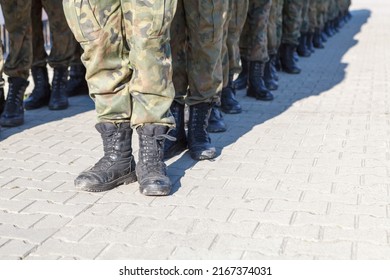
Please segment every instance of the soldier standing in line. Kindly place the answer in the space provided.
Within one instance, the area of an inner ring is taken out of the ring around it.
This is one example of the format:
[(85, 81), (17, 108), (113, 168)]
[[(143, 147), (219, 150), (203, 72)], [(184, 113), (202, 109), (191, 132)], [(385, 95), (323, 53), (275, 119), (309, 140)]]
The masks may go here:
[[(188, 146), (191, 157), (196, 160), (204, 160), (216, 157), (216, 149), (212, 144), (207, 129), (213, 103), (219, 104), (219, 94), (222, 90), (223, 84), (222, 56), (223, 40), (223, 28), (226, 23), (229, 1), (223, 0), (215, 0), (211, 1), (197, 0), (190, 1), (184, 0), (179, 0), (177, 10), (171, 30), (172, 39), (171, 43), (173, 56), (173, 79), (176, 91), (175, 100), (171, 107), (171, 111), (175, 117), (176, 123), (176, 129), (171, 131), (170, 135), (175, 137), (177, 141), (168, 141), (166, 147), (166, 157), (169, 158), (182, 151)], [(184, 104), (189, 105), (188, 135), (186, 135), (184, 128)]]
[(264, 73), (264, 80), (266, 87), (270, 90), (277, 90), (278, 86), (278, 75), (276, 69), (276, 64), (279, 58), (278, 55), (278, 50), (281, 44), (281, 35), (282, 31), (281, 27), (282, 21), (282, 12), (284, 0), (272, 0), (268, 24), (267, 33), (268, 49), (269, 61), (266, 63)]
[(8, 77), (8, 93), (4, 108), (0, 118), (0, 126), (13, 127), (24, 124), (24, 114), (23, 99), (25, 91), (28, 85), (28, 79), (32, 61), (32, 38), (31, 19), (30, 15), (31, 11), (31, 0), (27, 1), (23, 0), (0, 0), (5, 21), (5, 27), (9, 33), (10, 45), (10, 50), (4, 66), (4, 72)]
[(241, 72), (240, 59), (240, 51), (239, 44), (240, 38), (246, 19), (249, 1), (247, 0), (229, 0), (230, 5), (228, 13), (228, 18), (224, 30), (224, 41), (222, 53), (223, 73), (223, 87), (221, 97), (221, 107), (222, 111), (228, 114), (237, 114), (242, 112), (241, 106), (235, 97), (236, 93), (233, 83), (233, 75)]
[(249, 0), (249, 7), (246, 21), (240, 40), (240, 50), (241, 54), (242, 70), (235, 82), (235, 87), (238, 89), (244, 89), (248, 85), (247, 96), (256, 98), (257, 100), (268, 101), (273, 100), (273, 95), (264, 84), (264, 73), (265, 65), (269, 59), (268, 53), (267, 32), (268, 21), (272, 0)]
[[(33, 43), (32, 48), (33, 57), (31, 71), (34, 84), (34, 88), (32, 92), (24, 102), (24, 106), (26, 110), (36, 109), (48, 105), (50, 110), (62, 110), (68, 108), (68, 98), (65, 90), (68, 78), (68, 68), (76, 47), (76, 42), (67, 24), (62, 6), (62, 0), (38, 0), (32, 1), (31, 14)], [(48, 16), (52, 41), (52, 45), (49, 56), (46, 51), (43, 34), (42, 13), (42, 8), (44, 8)], [(53, 78), (50, 86), (47, 68), (48, 63), (53, 69)]]
[[(169, 39), (169, 31), (176, 7), (176, 0), (164, 0), (151, 2), (147, 5), (142, 1), (119, 0), (99, 1), (64, 0), (63, 4), (67, 21), (77, 40), (83, 48), (82, 60), (86, 68), (86, 77), (91, 96), (95, 103), (98, 122), (95, 127), (103, 139), (104, 156), (91, 168), (81, 173), (75, 180), (75, 186), (83, 190), (95, 192), (109, 190), (121, 184), (133, 182), (138, 179), (140, 192), (145, 195), (169, 195), (172, 185), (166, 173), (166, 166), (163, 161), (164, 151), (164, 140), (169, 137), (166, 133), (176, 124), (169, 110), (174, 94)], [(139, 138), (139, 159), (136, 167), (132, 152), (132, 138), (133, 128), (137, 131)]]
[(311, 56), (311, 52), (307, 47), (307, 43), (310, 39), (309, 38), (309, 10), (310, 0), (303, 0), (302, 17), (302, 22), (300, 32), (299, 44), (297, 48), (297, 54), (302, 57), (309, 57)]
[(285, 0), (283, 10), (283, 22), (282, 43), (280, 49), (280, 60), (282, 68), (286, 73), (293, 74), (298, 74), (302, 71), (298, 66), (294, 58), (294, 55), (299, 44), (300, 33), (302, 21), (303, 0)]
[(214, 105), (211, 112), (209, 120), (208, 129), (207, 127), (208, 132), (223, 132), (227, 130), (222, 115), (219, 110), (221, 110), (225, 113), (230, 114), (238, 114), (243, 111), (239, 102), (236, 98), (236, 92), (233, 83), (233, 77), (235, 73), (241, 72), (239, 43), (240, 37), (245, 21), (248, 8), (248, 0), (229, 0), (229, 8), (226, 21), (224, 25), (223, 32), (222, 60), (223, 70), (223, 86), (221, 94), (221, 102), (220, 106)]

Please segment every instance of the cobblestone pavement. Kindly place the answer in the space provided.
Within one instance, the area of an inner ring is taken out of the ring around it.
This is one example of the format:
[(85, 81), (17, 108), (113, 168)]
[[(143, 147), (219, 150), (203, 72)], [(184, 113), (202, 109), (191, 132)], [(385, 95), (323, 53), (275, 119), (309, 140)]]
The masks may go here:
[[(69, 110), (60, 112), (50, 111), (46, 108), (26, 112), (24, 125), (17, 128), (1, 129), (0, 156), (0, 259), (364, 259), (390, 259), (390, 121), (389, 116), (390, 66), (390, 2), (386, 0), (354, 0), (351, 21), (336, 35), (327, 42), (325, 50), (317, 50), (311, 58), (299, 59), (303, 70), (300, 75), (280, 74), (280, 87), (273, 102), (259, 102), (245, 96), (244, 91), (237, 93), (244, 109), (241, 115), (224, 115), (229, 128), (226, 133), (211, 135), (221, 153), (215, 161), (194, 162), (186, 152), (168, 161), (170, 177), (174, 183), (174, 192), (169, 197), (146, 197), (139, 194), (137, 183), (126, 185), (105, 193), (89, 193), (76, 191), (72, 183), (76, 175), (94, 163), (102, 154), (101, 140), (94, 128), (95, 117), (92, 103), (88, 97), (71, 97)], [(136, 148), (139, 141), (134, 137)]]

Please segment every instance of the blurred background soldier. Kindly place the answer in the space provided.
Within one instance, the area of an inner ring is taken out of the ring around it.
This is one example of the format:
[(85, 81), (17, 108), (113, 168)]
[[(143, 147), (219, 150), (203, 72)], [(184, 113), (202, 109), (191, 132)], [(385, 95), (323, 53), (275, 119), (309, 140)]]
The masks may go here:
[[(48, 105), (50, 110), (60, 110), (68, 108), (68, 100), (66, 92), (66, 86), (68, 78), (68, 68), (75, 51), (76, 42), (67, 24), (62, 6), (62, 0), (34, 0), (32, 3), (31, 14), (33, 41), (33, 58), (31, 71), (34, 84), (34, 88), (29, 97), (25, 100), (24, 104), (25, 110), (36, 109)], [(45, 48), (45, 43), (43, 35), (42, 12), (43, 7), (48, 15), (51, 37), (51, 48), (49, 56)], [(47, 68), (47, 62), (53, 69), (53, 78), (50, 86)]]
[(4, 66), (4, 72), (8, 77), (8, 90), (7, 97), (4, 109), (0, 118), (0, 125), (8, 127), (18, 126), (24, 124), (24, 114), (23, 99), (25, 91), (29, 83), (28, 79), (32, 61), (32, 43), (31, 4), (32, 0), (0, 0), (5, 21), (5, 26), (9, 34), (10, 46), (10, 50)]
[(2, 112), (3, 112), (5, 103), (4, 88), (3, 70), (4, 65), (3, 50), (2, 43), (0, 39), (0, 116)]
[(69, 75), (69, 79), (66, 86), (66, 95), (69, 97), (79, 95), (89, 95), (87, 83), (85, 79), (86, 71), (85, 66), (82, 64), (81, 57), (83, 50), (78, 42), (74, 53), (70, 63)]

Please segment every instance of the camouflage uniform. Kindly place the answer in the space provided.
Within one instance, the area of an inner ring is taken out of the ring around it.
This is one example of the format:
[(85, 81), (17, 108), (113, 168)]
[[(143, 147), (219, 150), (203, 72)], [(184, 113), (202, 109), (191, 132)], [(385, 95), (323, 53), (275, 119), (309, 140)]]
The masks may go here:
[(241, 71), (240, 60), (240, 46), (239, 48), (240, 37), (245, 23), (248, 9), (249, 0), (229, 0), (230, 5), (227, 22), (225, 25), (224, 38), (225, 36), (226, 43), (223, 48), (223, 65), (224, 73), (223, 77), (224, 83), (223, 82), (225, 88), (228, 84), (229, 78), (229, 74), (236, 74)]
[(282, 44), (289, 44), (297, 46), (299, 43), (300, 32), (301, 30), (302, 18), (303, 0), (285, 0), (283, 10), (283, 25)]
[(130, 121), (134, 127), (147, 123), (174, 126), (174, 120), (168, 111), (174, 96), (174, 88), (171, 80), (172, 74), (169, 39), (169, 27), (175, 11), (176, 0), (154, 1), (147, 4), (143, 1), (129, 0), (88, 1), (74, 0), (64, 0), (63, 4), (67, 21), (76, 38), (84, 50), (81, 58), (86, 68), (86, 77), (89, 88), (90, 96), (94, 99), (99, 122), (125, 122)]
[(10, 44), (11, 48), (4, 66), (4, 73), (10, 77), (19, 77), (27, 80), (29, 76), (29, 72), (32, 64), (32, 30), (31, 15), (30, 17), (32, 1), (30, 0), (0, 0), (0, 3), (2, 7), (6, 28), (9, 33)]
[(267, 40), (267, 32), (268, 20), (270, 12), (272, 0), (249, 0), (249, 5), (247, 18), (240, 40), (240, 48), (241, 56), (250, 61), (254, 61), (267, 62), (269, 58), (267, 48), (268, 45)]
[(267, 34), (268, 44), (268, 51), (269, 55), (276, 55), (278, 51), (279, 47), (281, 43), (282, 31), (282, 13), (284, 0), (272, 0), (272, 4), (271, 6), (268, 24)]
[[(60, 66), (69, 66), (72, 57), (75, 51), (76, 42), (70, 29), (66, 21), (62, 6), (62, 0), (36, 0), (32, 2), (31, 16), (33, 35), (33, 57), (32, 66), (45, 67), (47, 61), (52, 68)], [(42, 9), (43, 7), (48, 15), (50, 27), (50, 32), (52, 37), (50, 54), (48, 56), (44, 46), (44, 41), (42, 29), (43, 29), (42, 22)]]
[[(165, 162), (163, 163), (165, 139), (172, 139), (167, 134), (170, 128), (175, 126), (175, 120), (169, 110), (175, 94), (172, 79), (172, 68), (169, 30), (176, 8), (177, 0), (144, 1), (134, 0), (109, 0), (105, 1), (95, 0), (64, 0), (63, 4), (66, 18), (76, 39), (81, 45), (84, 51), (81, 58), (85, 67), (90, 96), (94, 99), (98, 120), (95, 127), (102, 136), (104, 155), (93, 167), (80, 173), (75, 180), (75, 187), (88, 191), (107, 191), (119, 185), (138, 181), (140, 192), (145, 195), (169, 195), (172, 185), (167, 175)], [(137, 166), (133, 157), (132, 136), (134, 128), (137, 132), (139, 145)]]
[[(222, 91), (223, 82), (222, 59), (221, 53), (223, 46), (223, 26), (226, 24), (229, 2), (225, 0), (195, 0), (191, 1), (183, 0), (179, 0), (176, 14), (171, 29), (172, 40), (171, 41), (174, 73), (173, 80), (176, 91), (175, 101), (181, 104), (187, 103), (190, 106), (200, 103), (207, 103), (218, 102), (218, 93)], [(189, 86), (189, 91), (187, 96), (187, 89)]]

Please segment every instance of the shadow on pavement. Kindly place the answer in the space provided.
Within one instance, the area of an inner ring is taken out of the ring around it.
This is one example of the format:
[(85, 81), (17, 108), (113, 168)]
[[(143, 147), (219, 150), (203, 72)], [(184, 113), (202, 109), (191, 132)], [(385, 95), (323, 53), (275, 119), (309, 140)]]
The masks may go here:
[[(362, 26), (366, 24), (371, 15), (371, 11), (363, 9), (351, 11), (352, 19), (336, 34), (325, 43), (325, 50), (329, 50), (329, 48), (338, 48), (335, 52), (331, 54), (332, 63), (328, 63), (324, 55), (323, 50), (317, 50), (310, 58), (300, 58), (299, 64), (302, 69), (301, 75), (291, 75), (279, 72), (279, 90), (274, 92), (275, 98), (272, 102), (263, 102), (247, 97), (245, 91), (238, 91), (237, 96), (243, 108), (243, 113), (236, 115), (224, 115), (225, 122), (228, 126), (227, 133), (211, 134), (212, 142), (220, 152), (249, 132), (256, 126), (264, 123), (281, 114), (291, 107), (297, 101), (313, 96), (317, 96), (331, 89), (345, 79), (345, 70), (348, 64), (342, 62), (343, 56), (353, 47), (359, 42), (354, 38), (361, 30)], [(176, 192), (181, 186), (181, 179), (185, 176), (186, 170), (195, 170), (197, 161), (192, 160), (188, 151), (167, 161), (168, 169), (168, 173), (174, 185), (172, 193)], [(325, 63), (306, 63), (311, 59)], [(337, 44), (341, 37), (344, 44)], [(216, 162), (216, 168), (218, 168), (218, 163)], [(218, 157), (214, 160), (218, 161)]]

